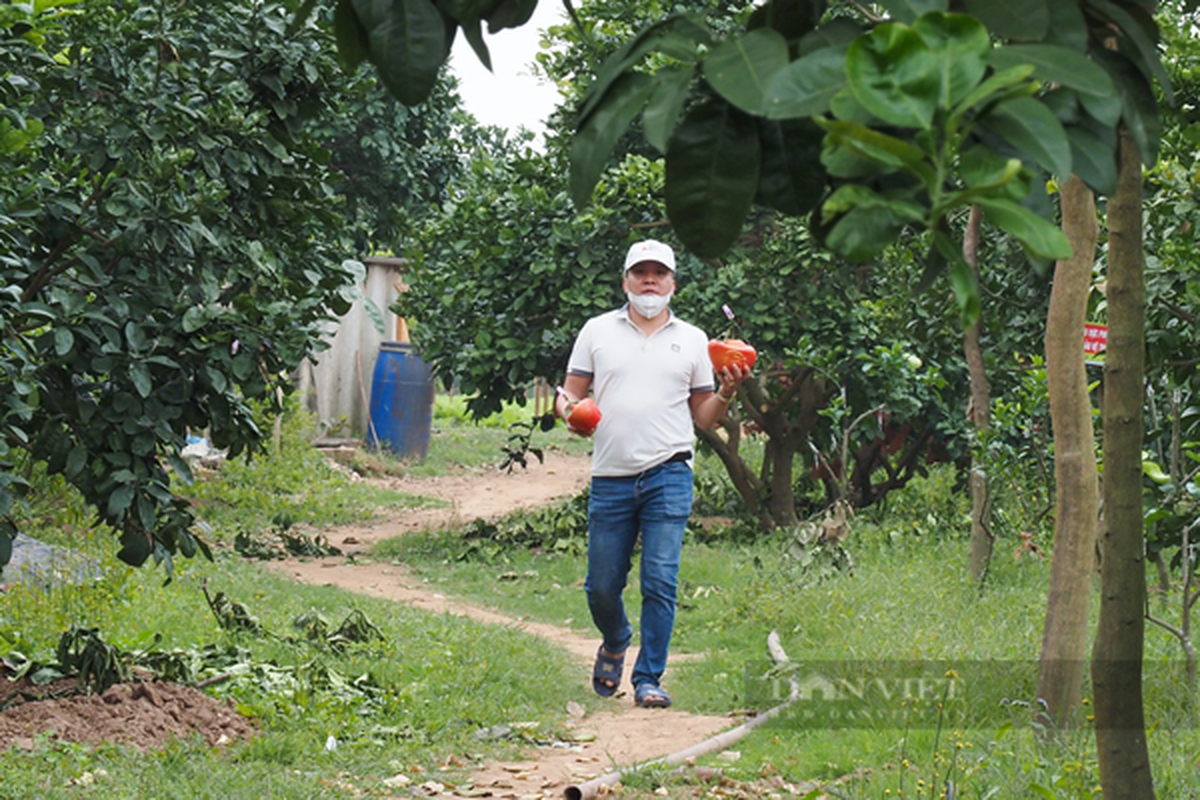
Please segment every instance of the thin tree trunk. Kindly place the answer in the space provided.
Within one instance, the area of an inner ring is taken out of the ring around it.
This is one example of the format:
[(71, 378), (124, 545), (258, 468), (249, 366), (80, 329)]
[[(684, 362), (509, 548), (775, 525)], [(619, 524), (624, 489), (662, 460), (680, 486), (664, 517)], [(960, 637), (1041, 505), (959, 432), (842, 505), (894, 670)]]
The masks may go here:
[(1091, 402), (1089, 397), (1083, 347), (1088, 295), (1098, 234), (1094, 194), (1078, 177), (1072, 176), (1062, 191), (1062, 227), (1071, 244), (1074, 256), (1056, 264), (1046, 330), (1046, 365), (1055, 454), (1056, 519), (1048, 601), (1042, 642), (1037, 694), (1043, 700), (1050, 723), (1058, 728), (1075, 722), (1081, 702), (1087, 647), (1091, 578), (1094, 568), (1099, 492)]
[(1145, 285), (1142, 234), (1142, 165), (1137, 148), (1127, 131), (1121, 130), (1119, 186), (1108, 202), (1109, 264), (1107, 297), (1109, 331), (1104, 373), (1106, 388), (1104, 408), (1104, 526), (1101, 542), (1101, 605), (1091, 671), (1094, 690), (1096, 736), (1101, 784), (1104, 797), (1137, 800), (1155, 797), (1145, 732), (1142, 683), (1146, 590), (1141, 488), (1141, 455), (1143, 442)]
[[(990, 478), (984, 466), (975, 462), (974, 457), (969, 476), (969, 486), (972, 502), (969, 559), (968, 567), (973, 579), (979, 583), (984, 580), (992, 554), (994, 539), (990, 527)], [(987, 432), (990, 422), (990, 395), (981, 343), (981, 319), (977, 319), (964, 333), (964, 353), (968, 369), (970, 388), (970, 420), (978, 437)], [(963, 256), (979, 281), (978, 254), (980, 236), (981, 214), (979, 207), (972, 205), (963, 242)]]
[(793, 468), (797, 446), (792, 436), (783, 436), (778, 439), (772, 438), (767, 444), (764, 455), (772, 464), (769, 483), (769, 493), (766, 503), (772, 518), (778, 525), (786, 527), (795, 526), (799, 521), (796, 511), (793, 484)]

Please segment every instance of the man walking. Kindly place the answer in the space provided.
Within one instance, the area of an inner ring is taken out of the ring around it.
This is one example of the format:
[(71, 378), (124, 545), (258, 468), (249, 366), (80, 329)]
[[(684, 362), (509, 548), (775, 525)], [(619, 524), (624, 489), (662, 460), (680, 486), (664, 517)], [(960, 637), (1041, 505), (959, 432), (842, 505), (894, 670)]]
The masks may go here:
[(595, 433), (589, 510), (588, 574), (584, 585), (592, 617), (603, 638), (595, 660), (592, 684), (598, 694), (611, 697), (618, 689), (633, 631), (622, 598), (639, 533), (642, 544), (640, 579), (642, 595), (641, 645), (632, 675), (637, 706), (666, 708), (673, 700), (660, 685), (674, 624), (677, 581), (684, 531), (692, 504), (693, 425), (710, 428), (722, 417), (738, 386), (751, 372), (738, 366), (720, 372), (717, 387), (707, 350), (708, 338), (702, 330), (676, 317), (668, 307), (675, 288), (675, 254), (662, 242), (648, 240), (632, 244), (625, 259), (623, 284), (629, 304), (588, 320), (577, 337), (554, 409), (565, 420), (576, 403), (592, 392), (603, 416)]

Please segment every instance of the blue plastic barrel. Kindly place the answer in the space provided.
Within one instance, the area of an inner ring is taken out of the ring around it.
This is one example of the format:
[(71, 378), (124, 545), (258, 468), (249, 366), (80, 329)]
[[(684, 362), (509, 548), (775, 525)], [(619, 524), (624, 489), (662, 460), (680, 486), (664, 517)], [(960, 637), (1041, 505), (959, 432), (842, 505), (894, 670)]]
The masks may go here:
[(423, 362), (408, 343), (386, 341), (381, 343), (373, 374), (370, 408), (371, 428), (368, 432), (368, 442), (372, 447), (386, 448), (401, 458), (425, 458), (430, 442), (434, 389), (431, 367)]

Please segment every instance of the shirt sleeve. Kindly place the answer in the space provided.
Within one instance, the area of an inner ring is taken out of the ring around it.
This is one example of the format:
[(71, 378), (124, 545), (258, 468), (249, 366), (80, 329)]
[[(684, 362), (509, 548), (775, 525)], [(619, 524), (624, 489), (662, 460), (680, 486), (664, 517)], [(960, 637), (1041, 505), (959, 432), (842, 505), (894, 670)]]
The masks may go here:
[(593, 377), (595, 372), (592, 341), (595, 327), (590, 320), (581, 330), (574, 344), (567, 366), (567, 373), (572, 374)]
[(690, 389), (693, 394), (706, 391), (714, 391), (716, 387), (714, 379), (714, 370), (707, 349), (708, 340), (707, 335), (701, 330), (697, 329), (697, 355)]

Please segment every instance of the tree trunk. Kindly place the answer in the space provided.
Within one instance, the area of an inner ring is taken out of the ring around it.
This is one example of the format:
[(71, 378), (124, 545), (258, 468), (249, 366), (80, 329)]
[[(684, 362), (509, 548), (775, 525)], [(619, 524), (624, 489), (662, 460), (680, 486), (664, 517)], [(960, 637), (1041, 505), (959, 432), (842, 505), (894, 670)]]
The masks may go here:
[[(969, 479), (969, 486), (972, 503), (969, 555), (969, 570), (976, 583), (984, 580), (993, 549), (994, 539), (990, 527), (990, 480), (986, 470), (973, 456)], [(964, 353), (968, 369), (970, 388), (970, 404), (969, 417), (977, 437), (987, 433), (990, 422), (990, 394), (981, 344), (981, 319), (977, 319), (964, 333)], [(978, 252), (980, 236), (981, 213), (979, 207), (972, 205), (963, 244), (963, 256), (979, 281)]]
[(1146, 592), (1142, 506), (1141, 454), (1143, 442), (1145, 285), (1142, 240), (1142, 165), (1136, 146), (1126, 131), (1121, 131), (1119, 185), (1108, 203), (1109, 261), (1107, 298), (1109, 332), (1104, 372), (1106, 391), (1103, 413), (1104, 435), (1104, 526), (1101, 541), (1101, 605), (1091, 671), (1094, 689), (1096, 738), (1103, 797), (1136, 800), (1155, 797), (1146, 739), (1142, 692), (1142, 670)]
[(759, 519), (764, 530), (771, 530), (776, 525), (761, 501), (763, 487), (759, 478), (740, 456), (738, 450), (740, 439), (740, 421), (727, 415), (719, 424), (727, 431), (728, 439), (723, 438), (714, 430), (695, 428), (697, 435), (710, 446), (722, 461), (735, 488), (745, 503), (750, 514)]
[(1087, 649), (1091, 578), (1094, 568), (1099, 492), (1092, 417), (1083, 348), (1084, 331), (1098, 229), (1093, 192), (1077, 177), (1072, 176), (1062, 191), (1062, 227), (1072, 246), (1073, 257), (1057, 263), (1051, 293), (1046, 335), (1046, 364), (1055, 458), (1056, 517), (1049, 592), (1039, 667), (1037, 696), (1043, 700), (1050, 724), (1059, 727), (1073, 723), (1080, 707)]
[(800, 523), (796, 512), (793, 482), (795, 456), (799, 446), (794, 436), (789, 435), (777, 439), (773, 437), (768, 441), (764, 455), (771, 465), (767, 503), (771, 518), (781, 527), (791, 527)]

